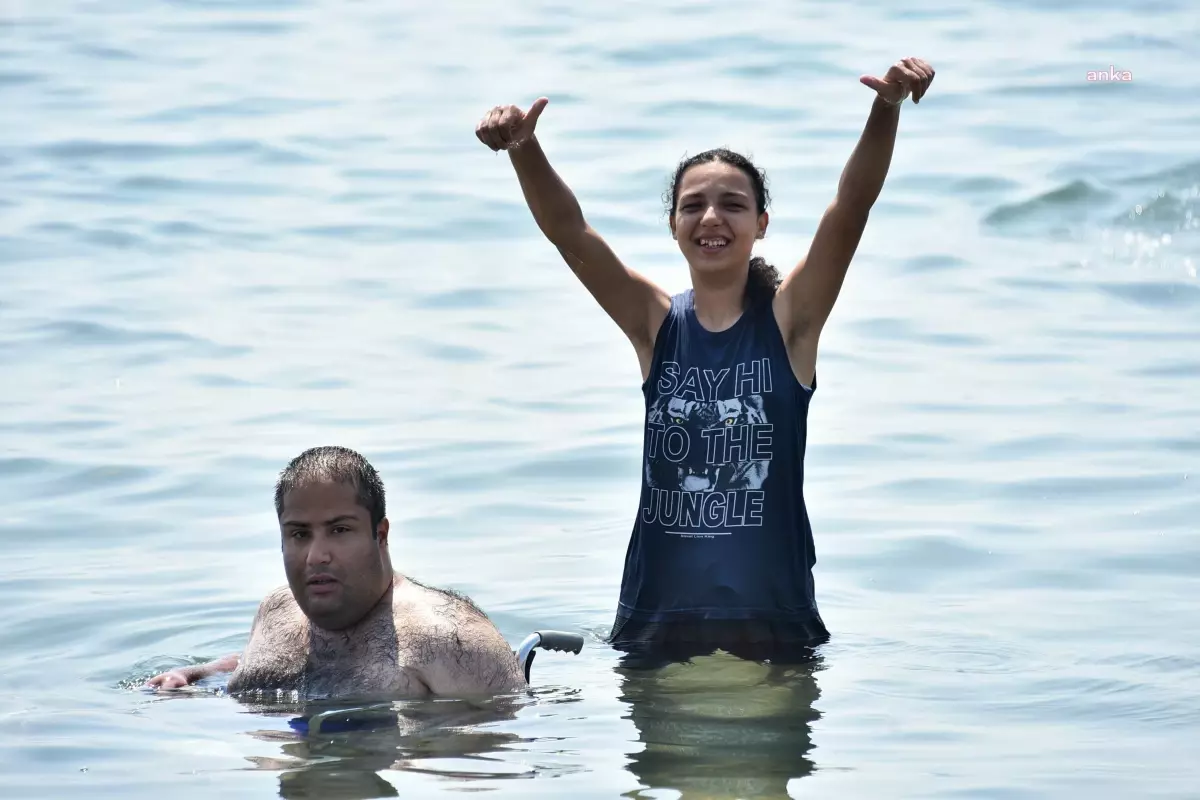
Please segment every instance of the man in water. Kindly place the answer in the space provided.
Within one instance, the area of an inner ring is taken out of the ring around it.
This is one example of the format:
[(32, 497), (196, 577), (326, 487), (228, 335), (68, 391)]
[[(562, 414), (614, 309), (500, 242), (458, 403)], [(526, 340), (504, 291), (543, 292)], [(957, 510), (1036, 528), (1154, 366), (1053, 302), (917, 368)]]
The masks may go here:
[(376, 470), (360, 454), (342, 447), (310, 448), (288, 464), (276, 485), (275, 504), (281, 532), (283, 559), (288, 585), (271, 592), (260, 604), (245, 651), (201, 665), (168, 671), (149, 679), (148, 686), (174, 689), (222, 672), (232, 672), (227, 688), (231, 694), (257, 690), (297, 690), (308, 696), (370, 697), (483, 696), (519, 690), (527, 687), (515, 655), (493, 623), (469, 599), (448, 591), (430, 588), (395, 572), (390, 559), (384, 488)]

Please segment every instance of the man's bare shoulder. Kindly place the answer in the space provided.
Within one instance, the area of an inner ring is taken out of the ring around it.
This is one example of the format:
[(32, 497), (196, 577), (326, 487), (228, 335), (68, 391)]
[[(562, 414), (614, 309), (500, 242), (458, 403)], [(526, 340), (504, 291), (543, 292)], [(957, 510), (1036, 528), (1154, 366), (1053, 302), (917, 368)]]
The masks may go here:
[(249, 639), (242, 653), (236, 670), (229, 680), (228, 689), (233, 692), (256, 688), (288, 688), (294, 686), (302, 670), (305, 651), (305, 627), (302, 623), (302, 614), (289, 588), (285, 585), (268, 593), (260, 603), (252, 624)]
[(398, 640), (402, 647), (436, 652), (444, 649), (446, 643), (468, 636), (488, 638), (502, 638), (484, 612), (466, 596), (452, 590), (436, 588), (405, 578), (393, 595), (393, 613)]
[(478, 621), (490, 622), (485, 612), (464, 594), (450, 589), (432, 587), (409, 578), (405, 577), (393, 595), (393, 607), (399, 621), (402, 617), (418, 624), (433, 624), (449, 622), (460, 623), (470, 623)]
[(283, 609), (296, 607), (295, 599), (289, 586), (285, 585), (275, 588), (264, 597), (259, 607), (269, 612)]
[(274, 589), (265, 596), (260, 603), (254, 621), (256, 625), (269, 618), (273, 619), (280, 616), (291, 616), (300, 610), (289, 587), (285, 585)]
[(297, 603), (289, 587), (285, 585), (269, 592), (260, 603), (251, 626), (249, 647), (269, 643), (275, 647), (285, 644), (293, 644), (301, 638), (303, 631), (307, 629), (307, 621)]
[(398, 645), (420, 666), (423, 678), (435, 694), (482, 694), (512, 691), (526, 687), (516, 657), (507, 641), (483, 611), (465, 595), (451, 590), (433, 588), (406, 578), (400, 591), (394, 593), (393, 605)]

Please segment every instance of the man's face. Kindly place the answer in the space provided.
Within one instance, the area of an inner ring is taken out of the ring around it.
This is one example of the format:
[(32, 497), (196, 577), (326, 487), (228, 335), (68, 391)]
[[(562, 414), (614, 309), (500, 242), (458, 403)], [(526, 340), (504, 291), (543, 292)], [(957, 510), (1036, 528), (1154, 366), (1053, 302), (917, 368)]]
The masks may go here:
[(290, 588), (299, 607), (314, 624), (326, 630), (339, 630), (355, 624), (378, 602), (390, 581), (390, 562), (387, 556), (387, 519), (381, 521), (377, 536), (372, 535), (370, 516), (366, 508), (358, 504), (353, 485), (337, 482), (313, 482), (295, 488), (285, 496), (280, 521), (284, 566)]

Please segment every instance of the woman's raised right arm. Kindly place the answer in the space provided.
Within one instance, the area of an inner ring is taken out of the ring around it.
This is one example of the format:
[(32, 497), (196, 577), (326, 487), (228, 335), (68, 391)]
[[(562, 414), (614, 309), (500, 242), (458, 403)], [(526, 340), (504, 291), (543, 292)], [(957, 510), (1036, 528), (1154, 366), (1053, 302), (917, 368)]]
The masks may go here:
[(584, 286), (632, 342), (642, 362), (643, 377), (647, 374), (657, 332), (670, 308), (670, 295), (645, 277), (624, 265), (604, 240), (587, 222), (574, 194), (553, 169), (534, 134), (534, 127), (548, 100), (540, 98), (527, 113), (514, 106), (496, 107), (477, 126), (477, 138), (494, 150), (507, 150), (514, 168), (527, 204), (540, 230), (555, 247)]

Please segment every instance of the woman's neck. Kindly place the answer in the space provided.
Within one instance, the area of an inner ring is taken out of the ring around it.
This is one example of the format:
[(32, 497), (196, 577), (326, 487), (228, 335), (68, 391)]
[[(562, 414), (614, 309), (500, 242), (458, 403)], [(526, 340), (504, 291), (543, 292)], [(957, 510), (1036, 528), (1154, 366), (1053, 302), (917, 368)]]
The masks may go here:
[(736, 323), (744, 311), (744, 300), (746, 284), (746, 277), (744, 273), (732, 281), (713, 275), (701, 276), (693, 272), (692, 278), (696, 318), (705, 329), (714, 332), (726, 330)]

